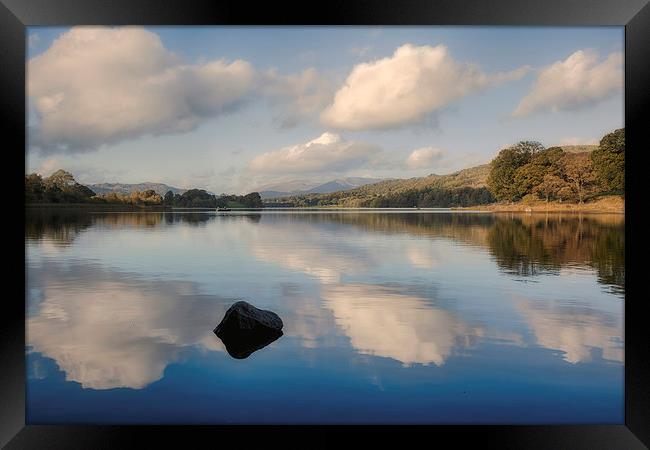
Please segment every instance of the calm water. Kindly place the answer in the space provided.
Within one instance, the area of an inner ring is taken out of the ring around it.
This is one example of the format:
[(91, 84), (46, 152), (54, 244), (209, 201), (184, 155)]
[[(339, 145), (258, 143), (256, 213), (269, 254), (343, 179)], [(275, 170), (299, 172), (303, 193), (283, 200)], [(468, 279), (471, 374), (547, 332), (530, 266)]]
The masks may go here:
[[(33, 423), (624, 423), (624, 217), (619, 215), (564, 216), (542, 215), (496, 215), (469, 213), (399, 212), (99, 213), (29, 210), (26, 223), (27, 291), (27, 421)], [(245, 359), (233, 359), (213, 332), (228, 307), (239, 298), (277, 313), (284, 322), (283, 336)]]

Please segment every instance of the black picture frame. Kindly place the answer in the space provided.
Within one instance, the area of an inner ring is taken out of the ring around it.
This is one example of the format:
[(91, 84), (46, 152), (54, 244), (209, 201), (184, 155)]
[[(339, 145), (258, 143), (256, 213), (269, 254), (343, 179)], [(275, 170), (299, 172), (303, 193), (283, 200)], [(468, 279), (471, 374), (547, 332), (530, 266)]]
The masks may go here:
[[(253, 431), (262, 433), (265, 441), (304, 446), (338, 445), (340, 437), (330, 437), (332, 433), (365, 432), (365, 437), (385, 441), (397, 432), (405, 432), (435, 445), (442, 438), (461, 446), (469, 441), (501, 448), (546, 448), (633, 449), (650, 447), (650, 352), (648, 328), (645, 324), (642, 277), (643, 264), (635, 264), (648, 246), (641, 223), (643, 189), (642, 156), (650, 147), (650, 134), (645, 128), (644, 114), (650, 103), (650, 5), (647, 0), (457, 0), (359, 1), (331, 0), (318, 5), (307, 2), (284, 7), (273, 1), (257, 5), (236, 1), (143, 0), (0, 0), (0, 82), (3, 142), (10, 143), (3, 153), (12, 155), (11, 172), (16, 174), (7, 182), (16, 188), (11, 207), (23, 208), (22, 174), (18, 174), (19, 147), (25, 148), (25, 77), (26, 27), (38, 25), (286, 25), (451, 25), (582, 26), (617, 25), (625, 27), (625, 119), (627, 152), (625, 205), (626, 209), (625, 390), (625, 425), (471, 426), (330, 427), (188, 426), (38, 426), (25, 424), (25, 338), (24, 271), (15, 266), (16, 276), (6, 278), (12, 288), (4, 298), (0, 341), (2, 368), (0, 372), (0, 445), (10, 448), (78, 448), (152, 446), (152, 438), (160, 442), (188, 445), (188, 441), (203, 439), (216, 445), (223, 442), (221, 433), (244, 435), (247, 443)], [(288, 431), (309, 431), (322, 435), (321, 439), (308, 441), (276, 439), (275, 434)], [(5, 242), (13, 242), (16, 254), (24, 256), (24, 246), (17, 238), (22, 222), (14, 219)]]

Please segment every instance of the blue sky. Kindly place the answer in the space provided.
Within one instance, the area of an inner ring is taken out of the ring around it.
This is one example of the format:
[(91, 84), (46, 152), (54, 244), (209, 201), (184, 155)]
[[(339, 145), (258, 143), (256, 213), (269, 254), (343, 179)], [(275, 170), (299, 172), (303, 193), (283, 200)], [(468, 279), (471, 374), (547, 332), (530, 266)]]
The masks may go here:
[(59, 168), (70, 170), (80, 182), (162, 182), (183, 188), (198, 187), (217, 192), (246, 192), (278, 182), (300, 179), (321, 181), (348, 176), (393, 177), (405, 178), (453, 171), (488, 161), (502, 148), (523, 139), (540, 140), (544, 145), (596, 143), (604, 134), (624, 125), (622, 56), (624, 40), (623, 27), (187, 27), (68, 28), (30, 27), (28, 31), (28, 95), (30, 106), (30, 127), (28, 132), (27, 169), (46, 175)]

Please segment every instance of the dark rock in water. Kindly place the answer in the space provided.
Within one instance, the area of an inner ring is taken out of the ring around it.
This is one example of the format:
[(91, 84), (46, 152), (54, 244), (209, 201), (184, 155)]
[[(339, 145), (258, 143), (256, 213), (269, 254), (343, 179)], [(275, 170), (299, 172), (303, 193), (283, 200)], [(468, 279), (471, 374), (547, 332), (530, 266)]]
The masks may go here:
[(283, 335), (282, 331), (283, 323), (278, 315), (270, 311), (259, 309), (244, 301), (238, 301), (227, 310), (222, 320), (214, 330), (215, 334), (221, 339), (230, 355), (235, 358), (240, 359), (246, 358), (255, 351), (268, 345)]
[(245, 301), (238, 301), (231, 306), (226, 312), (220, 324), (213, 330), (218, 334), (220, 330), (224, 330), (230, 328), (235, 328), (239, 330), (251, 330), (261, 328), (265, 328), (279, 331), (283, 328), (283, 323), (279, 316), (273, 312), (259, 309)]

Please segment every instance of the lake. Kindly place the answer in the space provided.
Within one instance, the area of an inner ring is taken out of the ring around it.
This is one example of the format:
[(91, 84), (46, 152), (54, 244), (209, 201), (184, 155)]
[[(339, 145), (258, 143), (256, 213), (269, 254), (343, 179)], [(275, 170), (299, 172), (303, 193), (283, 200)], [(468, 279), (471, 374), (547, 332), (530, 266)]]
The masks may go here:
[[(28, 424), (265, 423), (572, 423), (624, 423), (624, 215), (497, 214), (441, 211), (294, 211), (290, 210), (162, 212), (125, 213), (59, 209), (31, 209), (26, 214), (26, 296), (27, 420)], [(278, 314), (284, 323), (283, 336), (244, 359), (232, 358), (213, 331), (230, 305), (240, 299)]]

